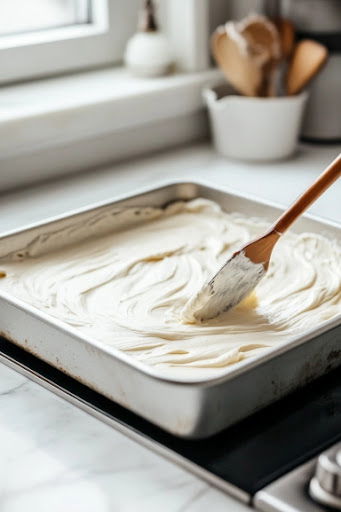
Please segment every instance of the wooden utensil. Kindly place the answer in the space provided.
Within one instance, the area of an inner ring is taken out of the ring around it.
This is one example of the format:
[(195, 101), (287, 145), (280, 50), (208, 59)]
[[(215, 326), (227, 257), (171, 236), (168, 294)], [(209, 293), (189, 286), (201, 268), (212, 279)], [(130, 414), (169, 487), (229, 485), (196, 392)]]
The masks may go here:
[(239, 23), (241, 35), (246, 39), (251, 53), (261, 52), (268, 55), (268, 57), (262, 68), (262, 82), (258, 96), (276, 96), (276, 90), (275, 83), (278, 66), (281, 56), (281, 43), (278, 31), (276, 27), (270, 20), (263, 16), (257, 15), (252, 15), (245, 19), (245, 21)]
[(277, 29), (265, 16), (253, 15), (238, 23), (229, 22), (223, 27), (219, 27), (213, 34), (211, 42), (213, 56), (228, 80), (236, 90), (247, 96), (266, 96), (275, 94), (274, 79), (276, 68), (280, 58), (281, 50), (279, 35)]
[(334, 182), (341, 176), (341, 153), (305, 192), (283, 213), (266, 234), (249, 243), (236, 252), (224, 265), (218, 272), (187, 305), (183, 313), (183, 317), (192, 321), (197, 320), (201, 321), (213, 318), (235, 306), (244, 298), (249, 295), (267, 271), (273, 249), (279, 238), (306, 209)]
[(294, 48), (295, 44), (295, 29), (293, 24), (290, 20), (282, 18), (277, 18), (273, 20), (273, 21), (278, 31), (280, 39), (281, 47), (282, 58), (286, 59), (290, 58)]
[(247, 96), (257, 96), (259, 92), (262, 82), (262, 63), (267, 60), (267, 56), (258, 56), (258, 58), (249, 55), (245, 45), (244, 52), (235, 40), (226, 32), (225, 27), (220, 27), (212, 34), (211, 43), (212, 53), (218, 65), (223, 72), (229, 83), (241, 94)]
[(294, 95), (300, 92), (313, 78), (319, 71), (325, 63), (328, 57), (328, 51), (325, 46), (312, 40), (307, 39), (299, 42), (295, 47), (289, 66), (286, 79), (286, 89), (288, 95)]

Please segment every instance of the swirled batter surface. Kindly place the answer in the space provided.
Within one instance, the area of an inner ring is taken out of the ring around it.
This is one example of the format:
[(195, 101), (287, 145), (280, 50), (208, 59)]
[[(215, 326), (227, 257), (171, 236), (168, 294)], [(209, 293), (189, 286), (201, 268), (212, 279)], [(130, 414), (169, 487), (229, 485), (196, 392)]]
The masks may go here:
[(181, 322), (181, 311), (186, 303), (218, 269), (229, 255), (250, 239), (262, 233), (269, 224), (265, 221), (247, 218), (239, 214), (225, 214), (217, 204), (199, 198), (188, 203), (178, 202), (165, 209), (148, 209), (147, 221), (123, 231), (115, 232), (42, 255), (39, 248), (43, 241), (41, 237), (28, 247), (24, 261), (0, 261), (0, 270), (7, 274), (0, 281), (0, 288), (59, 319), (104, 344), (113, 346), (150, 365), (156, 365), (167, 373), (196, 376), (219, 373), (231, 364), (252, 356), (296, 335), (304, 332), (341, 313), (341, 280), (340, 249), (336, 243), (316, 234), (301, 234), (287, 233), (279, 242), (274, 252), (269, 270), (256, 289), (256, 294), (228, 313), (205, 324), (187, 324)]

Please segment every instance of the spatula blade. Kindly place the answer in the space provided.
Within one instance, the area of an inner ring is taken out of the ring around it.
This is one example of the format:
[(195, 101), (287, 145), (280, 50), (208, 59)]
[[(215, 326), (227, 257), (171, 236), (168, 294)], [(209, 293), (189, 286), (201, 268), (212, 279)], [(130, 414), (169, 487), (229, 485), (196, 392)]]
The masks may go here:
[(224, 265), (218, 272), (186, 305), (182, 313), (182, 318), (185, 323), (194, 323), (200, 321), (205, 321), (214, 318), (220, 314), (227, 311), (236, 305), (252, 292), (264, 275), (266, 271), (262, 263), (255, 263), (248, 258), (243, 250), (234, 254)]

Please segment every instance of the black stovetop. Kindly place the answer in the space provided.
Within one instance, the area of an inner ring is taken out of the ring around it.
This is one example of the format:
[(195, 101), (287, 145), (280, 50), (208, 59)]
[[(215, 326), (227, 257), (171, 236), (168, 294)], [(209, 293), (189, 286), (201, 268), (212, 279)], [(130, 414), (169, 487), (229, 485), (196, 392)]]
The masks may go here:
[(161, 444), (205, 469), (211, 473), (252, 495), (257, 491), (280, 476), (319, 453), (325, 448), (341, 439), (341, 372), (339, 368), (239, 423), (208, 439), (202, 440), (183, 440), (167, 433), (138, 416), (71, 378), (4, 339), (0, 337), (0, 352), (6, 357), (16, 361), (22, 366), (39, 374), (43, 379), (56, 384), (60, 387), (105, 413), (117, 422), (151, 441)]

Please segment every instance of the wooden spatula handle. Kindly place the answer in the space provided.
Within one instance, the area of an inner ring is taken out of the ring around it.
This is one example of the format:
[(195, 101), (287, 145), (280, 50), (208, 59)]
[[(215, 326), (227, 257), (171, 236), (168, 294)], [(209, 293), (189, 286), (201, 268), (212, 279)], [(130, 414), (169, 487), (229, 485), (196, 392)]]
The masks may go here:
[(337, 158), (333, 161), (317, 179), (282, 215), (275, 224), (271, 230), (276, 231), (279, 233), (284, 233), (297, 218), (335, 181), (341, 176), (341, 152)]

